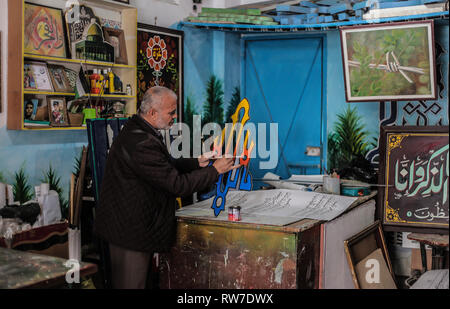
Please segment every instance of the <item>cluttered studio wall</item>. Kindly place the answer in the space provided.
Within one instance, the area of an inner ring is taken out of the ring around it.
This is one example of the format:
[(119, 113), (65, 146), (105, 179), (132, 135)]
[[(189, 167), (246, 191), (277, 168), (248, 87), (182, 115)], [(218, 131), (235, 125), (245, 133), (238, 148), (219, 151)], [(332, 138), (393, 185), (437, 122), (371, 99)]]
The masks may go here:
[[(348, 103), (346, 97), (340, 30), (314, 31), (292, 34), (250, 34), (258, 40), (276, 41), (287, 37), (291, 39), (323, 37), (323, 49), (323, 85), (325, 97), (323, 104), (324, 116), (315, 117), (309, 129), (304, 131), (297, 139), (308, 139), (312, 131), (324, 127), (324, 134), (320, 138), (324, 152), (323, 169), (342, 169), (354, 165), (350, 159), (343, 158), (342, 154), (351, 151), (363, 157), (375, 167), (378, 162), (379, 147), (378, 142), (381, 125), (437, 126), (448, 125), (448, 70), (449, 56), (448, 25), (436, 22), (434, 26), (437, 100), (413, 100), (386, 101), (382, 100)], [(209, 94), (214, 93), (221, 99), (216, 100), (224, 114), (214, 121), (221, 123), (229, 121), (227, 111), (233, 110), (233, 103), (249, 95), (250, 90), (246, 86), (245, 66), (249, 60), (245, 50), (245, 42), (249, 34), (229, 31), (218, 31), (182, 26), (186, 38), (185, 47), (185, 113), (188, 118), (193, 114), (204, 115), (210, 101), (214, 101)], [(253, 113), (267, 109), (267, 103), (273, 114), (280, 112), (279, 122), (290, 122), (294, 111), (308, 115), (313, 115), (313, 107), (309, 101), (320, 100), (322, 94), (318, 92), (305, 102), (300, 102), (300, 108), (295, 104), (289, 105), (286, 101), (286, 92), (278, 87), (270, 100), (266, 92), (250, 102)], [(270, 170), (286, 178), (295, 173), (318, 174), (318, 169), (298, 169), (294, 165), (286, 169), (279, 168)], [(270, 71), (269, 58), (272, 47), (266, 50), (268, 57), (255, 65), (259, 71)], [(288, 147), (279, 146), (279, 152), (293, 152), (301, 157), (305, 149), (291, 149), (299, 146), (287, 143)], [(296, 100), (302, 89), (298, 84), (289, 81), (289, 86), (294, 93), (293, 100)], [(306, 47), (299, 46), (291, 52), (307, 57)], [(264, 93), (263, 89), (255, 89), (260, 86), (261, 80), (254, 83), (255, 92)], [(298, 78), (295, 71), (285, 73), (292, 79)], [(347, 145), (335, 141), (347, 139)], [(268, 117), (264, 120), (258, 119), (253, 120), (271, 122)], [(310, 88), (319, 87), (316, 81)], [(284, 165), (281, 158), (278, 166)], [(357, 150), (349, 149), (353, 144)], [(302, 104), (308, 107), (302, 110)], [(284, 66), (280, 59), (279, 66)], [(289, 45), (286, 39), (285, 47)], [(293, 63), (292, 70), (296, 70)], [(272, 81), (275, 88), (276, 81)]]

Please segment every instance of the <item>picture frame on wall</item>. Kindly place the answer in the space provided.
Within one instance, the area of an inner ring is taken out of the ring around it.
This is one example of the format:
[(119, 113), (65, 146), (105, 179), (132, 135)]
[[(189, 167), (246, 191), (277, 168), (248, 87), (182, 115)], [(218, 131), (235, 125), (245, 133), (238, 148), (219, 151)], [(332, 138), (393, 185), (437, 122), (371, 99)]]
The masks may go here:
[(62, 127), (69, 126), (69, 122), (68, 118), (66, 101), (64, 97), (48, 97), (47, 99), (49, 118), (51, 126), (58, 127)]
[(432, 19), (425, 21), (403, 22), (384, 24), (344, 27), (340, 28), (342, 60), (343, 66), (346, 98), (347, 102), (391, 101), (410, 100), (433, 100), (437, 99), (436, 82), (436, 70), (434, 40), (434, 23)]
[(66, 75), (65, 67), (57, 65), (48, 65), (48, 68), (49, 72), (55, 92), (70, 93), (74, 91)]
[(378, 195), (378, 215), (386, 231), (416, 232), (423, 233), (431, 232), (448, 234), (449, 224), (448, 172), (449, 144), (449, 126), (382, 126), (380, 132), (380, 148), (379, 183), (383, 188)]
[(38, 107), (39, 104), (39, 100), (36, 98), (32, 98), (34, 99), (29, 99), (24, 101), (24, 120), (35, 120)]
[(114, 58), (116, 64), (121, 64), (128, 65), (128, 60), (126, 44), (125, 35), (123, 30), (119, 29), (111, 28), (107, 27), (103, 27), (105, 41), (111, 44), (114, 48)]
[(24, 53), (32, 54), (36, 55), (58, 57), (63, 58), (67, 58), (66, 39), (63, 14), (62, 9), (55, 8), (29, 3), (25, 3), (24, 16), (24, 23), (25, 27), (24, 32)]
[[(34, 89), (39, 91), (52, 92), (54, 91), (50, 76), (48, 71), (47, 64), (43, 62), (28, 62), (24, 64), (24, 79), (24, 87), (28, 83), (29, 87), (35, 86), (32, 88), (25, 88), (28, 89)], [(27, 83), (26, 79), (30, 79)]]
[(184, 60), (184, 53), (183, 49), (184, 39), (184, 32), (177, 30), (140, 23), (138, 23), (137, 74), (138, 81), (137, 92), (137, 108), (139, 108), (146, 90), (154, 86), (164, 86), (174, 91), (178, 97), (178, 104), (177, 113), (178, 117), (177, 122), (183, 122), (184, 106), (184, 92), (183, 94), (184, 76), (183, 66)]

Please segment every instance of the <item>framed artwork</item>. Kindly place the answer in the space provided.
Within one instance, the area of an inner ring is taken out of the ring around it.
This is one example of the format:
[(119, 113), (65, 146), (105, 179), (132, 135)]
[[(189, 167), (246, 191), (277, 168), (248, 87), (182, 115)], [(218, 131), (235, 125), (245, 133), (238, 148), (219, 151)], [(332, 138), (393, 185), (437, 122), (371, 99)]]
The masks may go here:
[(66, 75), (65, 69), (63, 66), (53, 65), (48, 65), (48, 68), (49, 72), (55, 92), (62, 92), (69, 93), (74, 91), (74, 88), (72, 88), (70, 83)]
[[(353, 281), (356, 289), (396, 289), (395, 277), (387, 249), (380, 222), (376, 222), (357, 234), (344, 241), (344, 248)], [(377, 270), (379, 271), (377, 280), (370, 280), (374, 278), (374, 264), (378, 265)]]
[(0, 114), (2, 111), (2, 56), (1, 58), (2, 52), (2, 34), (0, 30)]
[(62, 10), (56, 8), (52, 8), (35, 4), (25, 3), (25, 15), (24, 50), (25, 53), (48, 56), (60, 57), (67, 58), (64, 26)]
[(26, 90), (33, 89), (37, 89), (36, 82), (35, 82), (32, 70), (32, 65), (30, 64), (24, 64), (24, 89)]
[(42, 62), (30, 62), (24, 64), (24, 86), (30, 86), (26, 89), (35, 89), (40, 91), (44, 91), (53, 92), (53, 88), (50, 76), (48, 71), (47, 64)]
[(127, 65), (128, 64), (128, 60), (126, 44), (124, 30), (105, 27), (103, 27), (104, 33), (105, 41), (111, 44), (114, 48), (114, 53), (115, 63)]
[(94, 13), (93, 9), (85, 5), (81, 5), (73, 4), (69, 9), (65, 11), (65, 18), (69, 44), (72, 56), (72, 58), (76, 58), (75, 47), (76, 43), (83, 40), (83, 35), (86, 27), (90, 25), (93, 18), (100, 26), (100, 20)]
[(449, 222), (449, 199), (448, 195), (449, 183), (449, 126), (431, 126), (427, 127), (407, 126), (384, 126), (381, 129), (380, 144), (379, 184), (383, 185), (383, 189), (378, 194), (378, 213), (385, 230), (392, 231), (431, 233), (439, 233), (448, 234)]
[(39, 100), (37, 99), (30, 99), (24, 101), (24, 119), (27, 120), (35, 120), (38, 107), (39, 103)]
[(346, 97), (347, 102), (417, 100), (433, 100), (437, 98), (434, 40), (434, 25), (433, 20), (428, 21), (408, 22), (348, 27), (342, 27), (340, 30)]
[(53, 126), (59, 127), (62, 126), (69, 126), (69, 124), (67, 112), (67, 107), (66, 102), (64, 97), (49, 97), (48, 99), (47, 97), (48, 107), (49, 119), (52, 127)]
[(139, 108), (146, 90), (155, 86), (164, 86), (174, 91), (178, 97), (178, 108), (177, 113), (179, 122), (183, 122), (183, 104), (184, 100), (183, 93), (183, 43), (184, 33), (181, 31), (165, 28), (138, 23), (137, 54), (137, 69), (138, 79), (137, 83), (138, 87), (137, 94), (138, 99), (137, 106)]

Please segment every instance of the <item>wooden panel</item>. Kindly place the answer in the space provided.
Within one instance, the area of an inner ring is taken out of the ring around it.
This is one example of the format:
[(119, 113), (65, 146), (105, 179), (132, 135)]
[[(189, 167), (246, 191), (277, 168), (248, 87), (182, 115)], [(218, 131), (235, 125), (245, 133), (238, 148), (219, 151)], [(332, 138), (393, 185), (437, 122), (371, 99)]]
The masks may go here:
[[(204, 288), (213, 289), (291, 289), (296, 288), (297, 274), (297, 238), (295, 234), (264, 230), (239, 228), (235, 226), (203, 225), (185, 222), (179, 222), (176, 243), (169, 254), (162, 255), (160, 266), (160, 282), (161, 288), (184, 289)], [(309, 248), (301, 254), (309, 254)]]
[[(22, 130), (22, 101), (23, 103), (22, 92), (23, 81), (22, 76), (23, 71), (22, 56), (22, 40), (23, 18), (21, 18), (22, 22), (18, 25), (17, 18), (8, 18), (8, 56), (7, 60), (8, 64), (7, 95), (7, 129), (12, 130)], [(12, 17), (15, 16), (23, 16), (23, 1), (9, 0), (8, 3), (8, 16)]]

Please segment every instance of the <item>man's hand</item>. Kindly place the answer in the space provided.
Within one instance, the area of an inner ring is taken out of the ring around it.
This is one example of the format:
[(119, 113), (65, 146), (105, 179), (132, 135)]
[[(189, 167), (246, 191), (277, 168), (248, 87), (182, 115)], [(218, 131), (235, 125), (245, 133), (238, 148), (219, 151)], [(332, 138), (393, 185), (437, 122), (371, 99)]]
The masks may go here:
[(217, 155), (217, 152), (213, 151), (212, 152), (204, 153), (202, 156), (198, 157), (199, 166), (202, 167), (207, 167), (211, 159), (215, 159)]
[(242, 165), (233, 165), (235, 160), (234, 158), (219, 158), (221, 159), (217, 159), (213, 165), (216, 169), (219, 174), (223, 174), (229, 171), (240, 167)]

